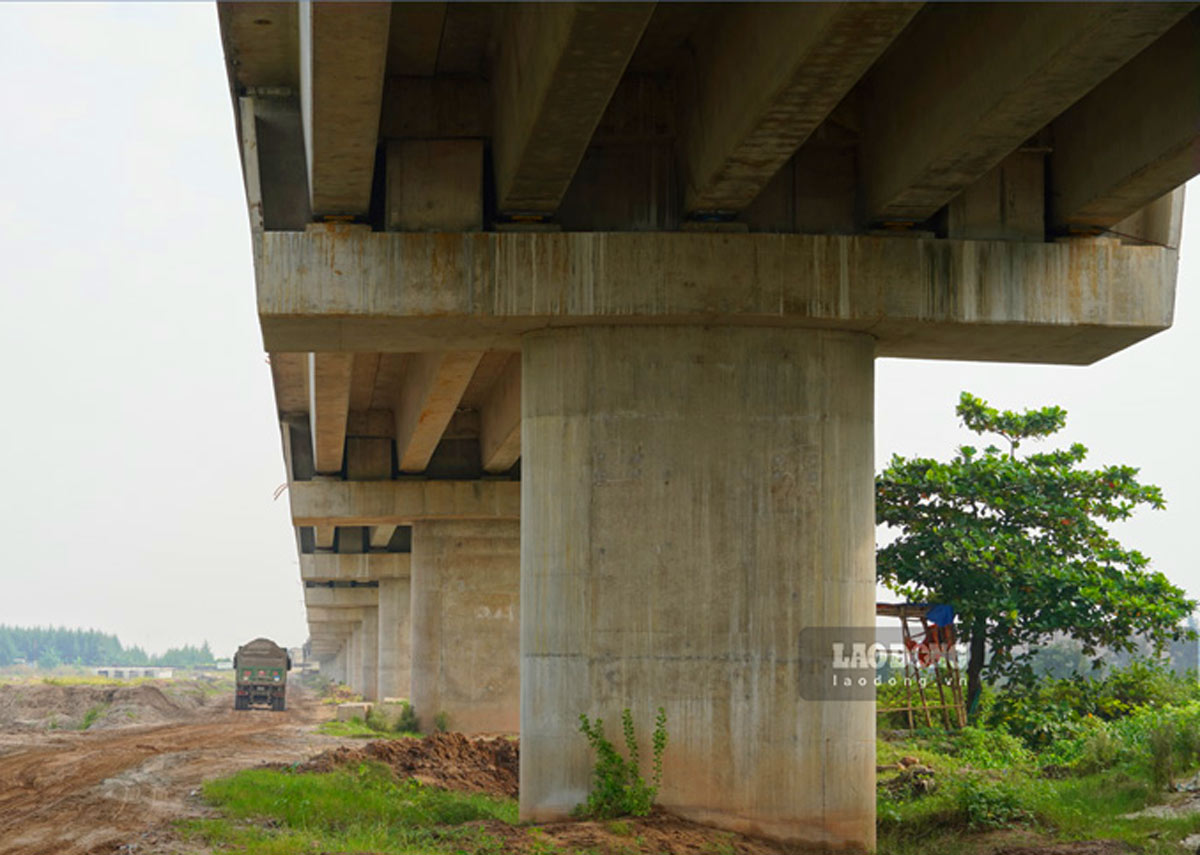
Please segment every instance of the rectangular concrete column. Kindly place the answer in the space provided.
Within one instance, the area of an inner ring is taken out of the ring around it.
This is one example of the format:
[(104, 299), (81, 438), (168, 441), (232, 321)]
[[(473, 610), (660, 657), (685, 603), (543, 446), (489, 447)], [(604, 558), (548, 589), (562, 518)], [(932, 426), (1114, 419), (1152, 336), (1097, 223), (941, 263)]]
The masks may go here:
[(603, 717), (615, 742), (622, 708), (631, 707), (646, 759), (656, 707), (666, 707), (669, 737), (660, 802), (691, 820), (822, 848), (862, 851), (874, 849), (874, 707), (870, 702), (804, 700), (799, 649), (801, 629), (817, 626), (874, 626), (873, 339), (866, 335), (799, 329), (646, 327), (556, 329), (530, 334), (523, 341), (521, 649), (521, 816), (535, 821), (562, 818), (587, 796), (592, 758), (578, 727), (579, 714)]
[(360, 691), (365, 700), (374, 701), (378, 700), (378, 607), (364, 607), (360, 631), (361, 637), (361, 649), (362, 687)]
[(361, 634), (361, 623), (353, 629), (347, 642), (348, 648), (348, 668), (349, 672), (347, 683), (354, 692), (361, 694), (363, 690), (362, 677)]
[(411, 625), (410, 616), (411, 594), (410, 580), (406, 578), (383, 578), (379, 580), (378, 597), (378, 688), (379, 698), (408, 698), (410, 691), (411, 663)]
[(519, 727), (520, 523), (506, 520), (482, 521), (439, 520), (415, 523), (413, 529), (411, 573), (412, 595), (412, 704), (424, 731), (431, 731), (437, 714), (445, 714), (449, 729), (466, 733), (491, 732), (516, 733)]

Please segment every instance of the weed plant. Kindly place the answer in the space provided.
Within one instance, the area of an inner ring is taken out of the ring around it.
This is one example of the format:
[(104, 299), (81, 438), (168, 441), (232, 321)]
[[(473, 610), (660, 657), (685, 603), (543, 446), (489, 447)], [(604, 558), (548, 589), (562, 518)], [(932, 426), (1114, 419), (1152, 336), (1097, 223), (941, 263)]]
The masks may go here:
[(652, 738), (652, 769), (650, 783), (646, 782), (641, 773), (639, 751), (631, 711), (627, 708), (622, 711), (622, 727), (627, 757), (623, 757), (604, 734), (602, 720), (597, 718), (593, 724), (584, 713), (580, 715), (580, 729), (595, 754), (592, 788), (585, 803), (577, 807), (575, 812), (577, 816), (601, 819), (610, 819), (623, 816), (645, 816), (649, 813), (661, 784), (663, 756), (667, 744), (666, 715), (664, 708), (659, 706)]

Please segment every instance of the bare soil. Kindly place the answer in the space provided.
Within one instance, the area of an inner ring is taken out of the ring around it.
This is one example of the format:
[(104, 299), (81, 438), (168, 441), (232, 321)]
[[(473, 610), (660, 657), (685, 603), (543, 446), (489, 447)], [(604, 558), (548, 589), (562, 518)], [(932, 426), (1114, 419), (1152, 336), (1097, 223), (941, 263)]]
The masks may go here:
[[(295, 763), (345, 741), (315, 733), (313, 726), (333, 714), (300, 686), (290, 686), (288, 712), (232, 711), (232, 696), (182, 692), (182, 702), (154, 686), (0, 686), (0, 719), (0, 855), (85, 855), (116, 850), (150, 852), (155, 850), (134, 842), (177, 819), (206, 815), (207, 811), (195, 796), (202, 781), (266, 763)], [(69, 720), (79, 708), (88, 709), (107, 702), (122, 712), (107, 725), (80, 732), (34, 730), (32, 723), (56, 714)], [(145, 721), (152, 718), (169, 723), (121, 725), (121, 721)], [(63, 708), (39, 706), (37, 702), (59, 703)], [(132, 720), (124, 715), (124, 708), (135, 710)]]

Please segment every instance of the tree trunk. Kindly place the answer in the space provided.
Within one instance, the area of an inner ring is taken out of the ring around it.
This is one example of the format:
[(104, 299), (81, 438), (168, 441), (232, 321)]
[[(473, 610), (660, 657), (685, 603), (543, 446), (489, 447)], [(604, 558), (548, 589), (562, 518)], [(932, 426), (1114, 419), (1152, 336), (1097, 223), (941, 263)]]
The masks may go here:
[(981, 675), (986, 653), (986, 621), (982, 616), (975, 620), (971, 630), (970, 649), (968, 668), (968, 689), (967, 708), (969, 720), (974, 721), (976, 709), (982, 689)]

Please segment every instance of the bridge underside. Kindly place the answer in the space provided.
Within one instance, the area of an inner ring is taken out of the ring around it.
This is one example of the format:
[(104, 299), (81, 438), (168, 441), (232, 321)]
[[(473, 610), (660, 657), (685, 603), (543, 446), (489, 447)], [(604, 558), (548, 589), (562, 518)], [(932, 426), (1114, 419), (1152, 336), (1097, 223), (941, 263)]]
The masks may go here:
[(581, 712), (613, 721), (628, 706), (645, 732), (662, 705), (671, 730), (660, 802), (684, 816), (824, 849), (874, 848), (874, 705), (803, 699), (798, 644), (805, 627), (873, 625), (873, 358), (887, 356), (1089, 364), (1170, 326), (1184, 182), (1200, 169), (1200, 15), (1193, 4), (673, 4), (219, 3), (254, 240), (258, 308), (275, 387), (314, 656), (367, 697), (409, 696), (425, 728), (442, 716), (457, 730), (521, 732), (521, 812), (530, 819), (560, 818), (586, 797), (591, 759), (575, 725)]

